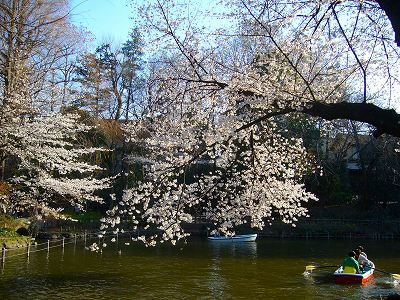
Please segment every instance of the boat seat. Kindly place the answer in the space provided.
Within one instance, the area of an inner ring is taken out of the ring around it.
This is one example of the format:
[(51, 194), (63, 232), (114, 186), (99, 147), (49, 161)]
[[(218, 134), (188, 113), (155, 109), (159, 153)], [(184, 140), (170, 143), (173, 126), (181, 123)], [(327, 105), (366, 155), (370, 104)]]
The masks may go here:
[(356, 268), (349, 266), (345, 266), (343, 270), (343, 273), (356, 274), (357, 272)]

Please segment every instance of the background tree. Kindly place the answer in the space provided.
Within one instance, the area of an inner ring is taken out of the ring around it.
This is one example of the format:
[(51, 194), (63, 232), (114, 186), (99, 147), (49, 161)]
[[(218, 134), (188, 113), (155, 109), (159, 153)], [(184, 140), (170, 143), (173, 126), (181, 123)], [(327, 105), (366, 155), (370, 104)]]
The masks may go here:
[(94, 53), (87, 53), (81, 57), (75, 71), (77, 75), (75, 79), (80, 85), (80, 97), (76, 103), (81, 107), (87, 107), (93, 112), (96, 117), (111, 118), (119, 121), (123, 115), (126, 120), (139, 108), (139, 103), (134, 98), (140, 98), (140, 88), (142, 81), (140, 74), (142, 61), (141, 60), (142, 53), (141, 50), (142, 44), (138, 30), (133, 30), (128, 40), (120, 47), (114, 47), (109, 43), (104, 43), (97, 47)]
[(38, 95), (43, 90), (42, 85), (49, 79), (48, 74), (55, 66), (63, 56), (63, 52), (66, 44), (79, 34), (76, 28), (69, 23), (68, 12), (69, 14), (69, 4), (68, 0), (46, 1), (22, 0), (2, 1), (0, 9), (1, 19), (1, 33), (0, 37), (1, 47), (1, 57), (0, 64), (2, 84), (3, 88), (2, 93), (7, 96), (13, 95), (13, 93), (24, 94), (32, 100), (37, 96), (43, 102), (43, 97)]
[(140, 72), (142, 71), (144, 63), (142, 59), (143, 53), (143, 41), (138, 29), (134, 28), (129, 34), (129, 38), (126, 42), (122, 44), (121, 51), (123, 55), (122, 68), (122, 82), (125, 92), (125, 120), (129, 120), (132, 116), (138, 118), (141, 113), (140, 109), (143, 95), (142, 90), (144, 86), (144, 80)]
[(68, 16), (69, 2), (61, 0), (57, 1), (1, 0), (0, 9), (0, 84), (1, 88), (0, 95), (0, 138), (2, 142), (0, 149), (0, 154), (2, 165), (2, 173), (4, 173), (6, 154), (3, 150), (7, 143), (7, 130), (13, 126), (20, 126), (20, 118), (31, 117), (41, 112), (54, 111), (60, 104), (54, 102), (55, 96), (58, 92), (56, 67), (63, 55), (63, 47), (79, 36), (78, 30), (70, 24)]
[[(100, 149), (87, 147), (79, 142), (79, 136), (90, 130), (89, 126), (82, 124), (76, 115), (66, 114), (62, 110), (65, 103), (70, 70), (69, 61), (75, 53), (77, 41), (80, 37), (80, 31), (69, 23), (69, 1), (4, 0), (0, 2), (0, 134), (0, 156), (2, 164), (2, 180), (11, 184), (7, 198), (2, 200), (8, 211), (14, 211), (18, 208), (43, 213), (54, 213), (65, 206), (80, 206), (85, 200), (102, 201), (93, 194), (95, 190), (108, 187), (110, 179), (100, 179), (100, 168), (84, 161)], [(63, 79), (60, 86), (60, 74)]]
[(76, 76), (73, 80), (79, 83), (78, 98), (74, 100), (73, 104), (80, 108), (88, 110), (92, 115), (98, 118), (105, 118), (109, 117), (111, 102), (110, 104), (111, 93), (110, 88), (106, 79), (106, 70), (97, 54), (86, 53), (79, 59), (75, 69)]

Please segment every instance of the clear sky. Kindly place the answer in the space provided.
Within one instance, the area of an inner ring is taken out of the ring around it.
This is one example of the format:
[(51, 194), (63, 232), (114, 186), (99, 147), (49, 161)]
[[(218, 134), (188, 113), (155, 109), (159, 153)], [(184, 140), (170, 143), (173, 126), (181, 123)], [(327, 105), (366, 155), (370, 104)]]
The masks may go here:
[(102, 40), (111, 38), (117, 42), (124, 42), (126, 39), (130, 30), (133, 26), (133, 22), (130, 18), (132, 15), (131, 11), (132, 9), (128, 6), (129, 0), (71, 0), (72, 18), (72, 22), (77, 25), (81, 25), (87, 28), (94, 36), (97, 42), (101, 42)]

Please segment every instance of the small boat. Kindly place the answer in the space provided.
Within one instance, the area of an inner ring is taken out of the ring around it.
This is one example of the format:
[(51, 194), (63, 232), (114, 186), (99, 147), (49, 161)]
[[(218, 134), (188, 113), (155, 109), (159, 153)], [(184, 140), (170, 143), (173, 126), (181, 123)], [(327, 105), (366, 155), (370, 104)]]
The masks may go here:
[(334, 273), (334, 275), (335, 283), (344, 284), (364, 284), (373, 279), (373, 275), (375, 266), (374, 266), (369, 270), (361, 274), (357, 274), (345, 273), (343, 272), (343, 268), (341, 265)]
[(208, 240), (213, 241), (221, 241), (240, 242), (252, 242), (256, 240), (257, 236), (257, 234), (246, 234), (244, 235), (226, 236), (208, 236)]

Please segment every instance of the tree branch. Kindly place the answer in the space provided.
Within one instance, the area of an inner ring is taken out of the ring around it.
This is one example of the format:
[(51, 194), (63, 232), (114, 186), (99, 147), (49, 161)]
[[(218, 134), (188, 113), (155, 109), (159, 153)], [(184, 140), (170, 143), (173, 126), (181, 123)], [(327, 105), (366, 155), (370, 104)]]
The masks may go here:
[(314, 117), (318, 117), (327, 120), (345, 119), (360, 122), (366, 123), (375, 127), (376, 129), (373, 133), (373, 137), (378, 137), (385, 133), (396, 137), (400, 137), (400, 116), (394, 109), (384, 109), (370, 103), (352, 103), (348, 102), (332, 103), (312, 102), (307, 104), (302, 110), (286, 109), (278, 110), (260, 117), (244, 125), (236, 130), (237, 131), (243, 130), (272, 117), (286, 114), (294, 112), (300, 112)]
[(398, 46), (400, 46), (400, 17), (399, 19), (400, 11), (400, 2), (397, 0), (376, 0), (376, 1), (379, 5), (385, 12), (391, 23), (393, 29), (395, 33), (395, 41)]
[[(236, 130), (236, 132), (250, 127), (265, 120), (275, 116), (283, 115), (294, 112), (300, 112), (314, 117), (318, 117), (327, 120), (344, 119), (366, 123), (375, 127), (376, 129), (373, 134), (374, 137), (378, 137), (385, 133), (396, 137), (400, 137), (400, 115), (393, 109), (384, 109), (374, 104), (362, 102), (362, 103), (341, 102), (337, 103), (309, 102), (304, 104), (303, 108), (300, 111), (290, 107), (279, 109), (279, 106), (275, 106), (276, 110), (264, 115), (244, 125)], [(238, 94), (247, 97), (260, 96), (252, 91), (244, 90), (239, 90)], [(222, 89), (228, 87), (228, 84), (216, 81), (208, 82), (207, 83), (218, 85), (217, 86)]]
[(333, 103), (328, 103), (314, 102), (307, 105), (302, 111), (304, 113), (316, 117), (322, 118), (326, 120), (345, 119), (367, 123), (375, 127), (376, 129), (373, 134), (374, 137), (378, 137), (385, 133), (396, 137), (400, 137), (400, 116), (394, 109), (384, 109), (369, 103), (351, 103), (347, 102)]

